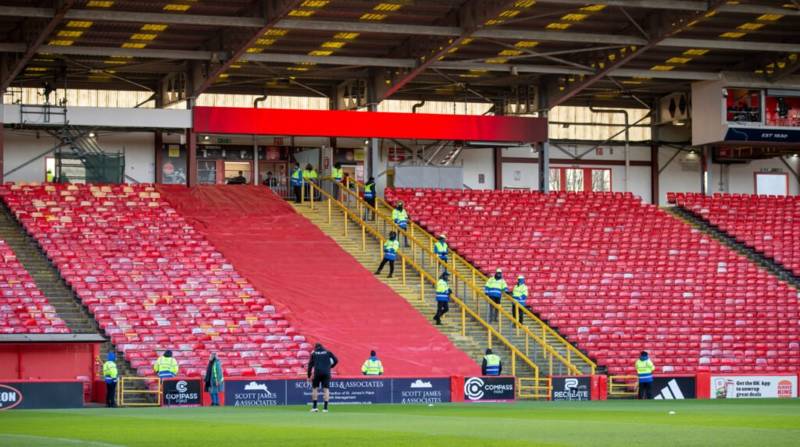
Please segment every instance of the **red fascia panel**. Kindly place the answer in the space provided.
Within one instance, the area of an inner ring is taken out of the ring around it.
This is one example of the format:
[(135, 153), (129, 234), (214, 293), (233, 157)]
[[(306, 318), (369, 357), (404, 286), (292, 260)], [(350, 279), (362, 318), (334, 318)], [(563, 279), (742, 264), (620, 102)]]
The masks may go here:
[(220, 134), (278, 135), (328, 137), (420, 139), (533, 143), (547, 140), (547, 120), (543, 118), (527, 118), (517, 117), (428, 114), (311, 110), (266, 109), (211, 107), (195, 107), (193, 111), (193, 124), (195, 133)]

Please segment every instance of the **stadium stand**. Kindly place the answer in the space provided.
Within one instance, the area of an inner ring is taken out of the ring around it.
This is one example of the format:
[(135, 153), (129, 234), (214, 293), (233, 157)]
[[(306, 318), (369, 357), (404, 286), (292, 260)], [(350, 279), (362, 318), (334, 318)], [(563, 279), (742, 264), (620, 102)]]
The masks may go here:
[(295, 211), (290, 204), (265, 188), (253, 186), (200, 186), (192, 189), (176, 185), (159, 185), (158, 189), (180, 214), (218, 248), (237, 270), (247, 277), (255, 287), (274, 299), (279, 311), (285, 314), (302, 333), (330, 348), (341, 360), (335, 372), (346, 375), (361, 375), (361, 364), (372, 349), (377, 350), (389, 376), (427, 377), (433, 375), (477, 375), (480, 371), (478, 365), (430, 323), (429, 316), (420, 314), (406, 300), (380, 281), (368, 270), (311, 222)]
[(800, 366), (798, 292), (757, 267), (742, 256), (655, 206), (644, 204), (630, 193), (548, 193), (503, 191), (391, 189), (385, 194), (390, 202), (403, 200), (412, 218), (435, 234), (446, 233), (451, 246), (485, 272), (493, 272), (496, 267), (504, 268), (507, 281), (524, 273), (530, 288), (529, 306), (613, 374), (631, 373), (632, 363), (641, 349), (649, 350), (660, 371), (676, 373), (710, 372), (793, 372)]
[(0, 189), (3, 199), (30, 235), (34, 237), (113, 342), (140, 375), (151, 375), (153, 362), (163, 349), (172, 349), (185, 375), (201, 375), (210, 352), (218, 352), (228, 375), (295, 375), (302, 370), (310, 345), (254, 286), (240, 275), (220, 253), (162, 199), (151, 185), (107, 186), (34, 184), (30, 185), (4, 185)]
[(66, 324), (57, 314), (55, 309), (37, 286), (27, 270), (21, 265), (13, 251), (4, 240), (0, 240), (0, 334), (39, 333), (58, 334), (71, 333)]
[(800, 224), (800, 199), (796, 196), (762, 196), (742, 194), (721, 194), (717, 193), (712, 196), (690, 193), (669, 193), (668, 201), (677, 205), (704, 219), (735, 238), (740, 242), (781, 264), (796, 275), (800, 275), (800, 241), (797, 237), (797, 229)]

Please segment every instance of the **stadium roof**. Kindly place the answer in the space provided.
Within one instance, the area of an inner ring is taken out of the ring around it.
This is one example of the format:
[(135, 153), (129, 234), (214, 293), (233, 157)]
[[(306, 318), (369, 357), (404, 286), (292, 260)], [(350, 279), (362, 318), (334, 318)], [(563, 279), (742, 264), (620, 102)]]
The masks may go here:
[(72, 88), (162, 91), (165, 103), (184, 97), (167, 92), (186, 91), (189, 98), (204, 93), (221, 93), (329, 96), (343, 90), (358, 97), (368, 81), (377, 87), (371, 101), (389, 98), (530, 102), (536, 86), (547, 86), (549, 104), (623, 103), (638, 104), (631, 95), (646, 103), (663, 94), (686, 88), (691, 81), (719, 79), (722, 72), (732, 72), (746, 82), (776, 82), (800, 85), (800, 60), (800, 1), (609, 0), (592, 3), (575, 0), (169, 0), (165, 1), (111, 0), (0, 1), (3, 62), (0, 71), (3, 89), (16, 86), (40, 87), (45, 79)]

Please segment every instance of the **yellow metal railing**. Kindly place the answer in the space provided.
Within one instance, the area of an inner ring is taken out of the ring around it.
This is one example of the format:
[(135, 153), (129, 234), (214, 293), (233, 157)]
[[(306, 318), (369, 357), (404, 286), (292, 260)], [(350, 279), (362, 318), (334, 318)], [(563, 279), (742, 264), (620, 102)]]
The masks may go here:
[(638, 376), (632, 375), (625, 375), (621, 376), (608, 376), (608, 399), (619, 398), (626, 398), (635, 397), (638, 393)]
[[(453, 279), (458, 280), (467, 286), (475, 304), (485, 303), (488, 308), (497, 308), (505, 318), (498, 322), (501, 326), (503, 320), (509, 321), (516, 330), (518, 335), (522, 334), (526, 335), (525, 344), (528, 350), (529, 339), (547, 353), (547, 367), (548, 375), (554, 375), (553, 362), (563, 365), (566, 369), (562, 374), (594, 374), (597, 365), (535, 315), (507, 294), (503, 295), (504, 300), (510, 304), (515, 314), (519, 312), (535, 326), (535, 333), (525, 324), (520, 324), (512, 313), (497, 305), (486, 295), (482, 286), (489, 278), (462, 257), (451, 250), (448, 262), (441, 261), (433, 251), (433, 246), (437, 239), (413, 221), (410, 221), (408, 230), (403, 230), (392, 221), (391, 214), (392, 207), (382, 199), (378, 198), (376, 202), (377, 209), (371, 206), (359, 196), (359, 191), (363, 191), (363, 184), (354, 181), (345, 187), (337, 183), (341, 195), (354, 204), (359, 216), (364, 216), (367, 210), (384, 223), (384, 227), (396, 232), (412, 243), (412, 257), (416, 258), (418, 254), (424, 255), (421, 264), (427, 262), (435, 267), (436, 276), (443, 269), (447, 269)], [(556, 340), (565, 353), (564, 356), (547, 341), (548, 337)], [(575, 360), (582, 361), (586, 366), (582, 369), (575, 364)], [(382, 205), (389, 212), (379, 212)], [(467, 275), (462, 274), (459, 270), (466, 271)]]
[[(532, 370), (532, 379), (537, 381), (540, 377), (540, 367), (530, 359), (528, 355), (508, 340), (501, 332), (501, 328), (497, 329), (487, 322), (477, 313), (471, 309), (454, 290), (450, 301), (457, 307), (459, 314), (457, 321), (460, 327), (461, 335), (466, 335), (467, 317), (471, 319), (486, 330), (488, 346), (491, 348), (494, 341), (507, 348), (511, 356), (511, 374), (517, 376), (517, 359)], [(361, 217), (316, 184), (311, 184), (312, 191), (318, 192), (326, 204), (327, 219), (329, 224), (339, 219), (338, 213), (341, 213), (344, 235), (348, 236), (348, 224), (353, 223), (359, 228), (361, 239), (361, 251), (367, 251), (366, 236), (368, 235), (376, 239), (378, 243), (379, 256), (382, 256), (382, 246), (386, 239), (381, 233), (366, 223)], [(428, 291), (432, 294), (438, 278), (433, 276), (406, 253), (402, 251), (399, 254), (401, 280), (406, 284), (408, 280), (407, 267), (420, 276), (419, 291), (420, 300), (424, 300), (426, 292), (426, 284), (429, 288)], [(310, 194), (308, 202), (313, 210), (319, 205), (319, 200), (314, 199), (314, 194)], [(499, 313), (507, 318), (512, 316), (495, 303), (489, 303), (498, 309)], [(409, 240), (419, 243), (411, 236)]]
[[(117, 402), (119, 407), (138, 407), (161, 406), (162, 392), (162, 383), (160, 378), (156, 377), (141, 377), (125, 376), (119, 378), (117, 390)], [(148, 389), (148, 384), (155, 381), (158, 385), (156, 390)], [(151, 396), (155, 396), (155, 401), (151, 401)], [(139, 385), (140, 388), (131, 388), (135, 385)]]
[(520, 398), (542, 400), (549, 400), (552, 392), (552, 379), (549, 377), (544, 377), (537, 379), (525, 378), (521, 377), (517, 379), (517, 394)]

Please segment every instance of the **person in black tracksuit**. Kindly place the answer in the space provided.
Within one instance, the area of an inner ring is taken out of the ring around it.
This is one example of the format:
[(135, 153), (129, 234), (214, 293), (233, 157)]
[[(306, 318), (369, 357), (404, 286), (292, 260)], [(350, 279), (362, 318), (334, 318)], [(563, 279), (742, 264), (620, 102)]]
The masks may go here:
[(307, 370), (307, 377), (312, 383), (312, 389), (311, 393), (312, 403), (312, 407), (311, 412), (318, 412), (317, 404), (318, 390), (320, 386), (323, 388), (323, 397), (324, 403), (323, 412), (328, 412), (329, 395), (329, 391), (331, 376), (331, 369), (338, 365), (338, 360), (334, 354), (326, 349), (318, 342), (310, 357)]

